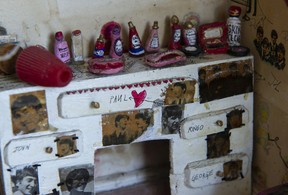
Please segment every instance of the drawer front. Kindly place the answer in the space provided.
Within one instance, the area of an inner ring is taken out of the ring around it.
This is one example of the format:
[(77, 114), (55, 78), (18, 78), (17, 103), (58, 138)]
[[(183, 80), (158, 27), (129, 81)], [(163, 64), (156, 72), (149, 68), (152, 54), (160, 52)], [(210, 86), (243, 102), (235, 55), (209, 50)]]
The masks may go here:
[(244, 61), (239, 61), (223, 63), (214, 65), (211, 65), (199, 68), (198, 72), (199, 78), (199, 88), (200, 102), (203, 103), (211, 101), (225, 98), (230, 97), (236, 95), (248, 93), (253, 92), (253, 66), (251, 60), (242, 60)]
[(213, 160), (200, 161), (189, 163), (185, 169), (185, 183), (187, 187), (194, 188), (204, 187), (205, 186), (215, 184), (222, 183), (235, 180), (243, 179), (246, 175), (248, 171), (249, 164), (249, 160), (248, 156), (242, 153), (243, 154), (236, 154), (225, 156), (225, 157)]
[[(67, 132), (61, 134), (59, 133), (48, 135), (18, 139), (13, 139), (5, 146), (4, 155), (5, 160), (6, 164), (13, 167), (14, 166), (25, 164), (28, 164), (32, 162), (37, 162), (39, 163), (45, 161), (56, 160), (62, 158), (67, 158), (78, 156), (81, 154), (82, 148), (82, 133), (77, 130), (73, 131)], [(64, 154), (65, 144), (67, 145), (69, 152)]]
[(190, 103), (194, 101), (195, 84), (195, 80), (190, 80), (183, 78), (172, 79), (168, 79), (151, 81), (126, 85), (103, 88), (95, 88), (73, 91), (69, 91), (63, 94), (58, 97), (59, 115), (64, 118), (70, 118), (101, 114), (138, 109), (145, 109), (163, 105), (164, 104), (178, 104), (177, 98), (173, 99), (174, 93), (171, 93), (171, 88), (176, 88), (175, 83), (184, 83), (186, 88), (186, 93), (184, 98), (187, 96), (185, 103)]
[(183, 124), (180, 130), (181, 134), (181, 137), (185, 139), (191, 139), (216, 133), (220, 132), (226, 129), (227, 130), (235, 128), (238, 128), (248, 123), (248, 111), (242, 106), (237, 106), (235, 107), (226, 109), (202, 114), (200, 114), (188, 117), (183, 121)]

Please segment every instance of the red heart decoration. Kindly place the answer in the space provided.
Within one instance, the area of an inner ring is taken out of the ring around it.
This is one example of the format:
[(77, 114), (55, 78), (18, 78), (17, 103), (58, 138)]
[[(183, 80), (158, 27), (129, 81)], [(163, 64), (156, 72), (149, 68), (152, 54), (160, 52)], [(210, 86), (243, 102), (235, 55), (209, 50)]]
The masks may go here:
[(144, 90), (139, 93), (136, 92), (136, 90), (133, 90), (131, 93), (133, 97), (135, 104), (135, 108), (136, 108), (142, 104), (145, 99), (147, 94), (146, 91), (147, 90)]

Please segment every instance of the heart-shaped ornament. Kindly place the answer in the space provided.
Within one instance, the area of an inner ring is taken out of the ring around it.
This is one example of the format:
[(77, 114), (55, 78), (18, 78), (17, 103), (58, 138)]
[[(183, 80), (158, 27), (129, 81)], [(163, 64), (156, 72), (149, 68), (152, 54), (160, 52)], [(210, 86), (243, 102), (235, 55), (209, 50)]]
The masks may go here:
[(147, 94), (145, 89), (139, 93), (138, 94), (136, 90), (133, 90), (131, 93), (135, 103), (135, 108), (136, 108), (142, 104), (145, 99)]

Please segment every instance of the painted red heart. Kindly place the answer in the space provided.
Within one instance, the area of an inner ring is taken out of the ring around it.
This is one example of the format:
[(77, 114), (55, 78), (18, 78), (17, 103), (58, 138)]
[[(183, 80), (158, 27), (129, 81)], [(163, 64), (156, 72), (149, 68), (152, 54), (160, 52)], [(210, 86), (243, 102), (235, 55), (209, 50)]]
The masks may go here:
[(144, 90), (139, 93), (136, 92), (136, 90), (133, 90), (131, 93), (133, 97), (135, 104), (135, 108), (136, 108), (142, 104), (145, 99), (147, 94), (146, 91), (147, 90)]

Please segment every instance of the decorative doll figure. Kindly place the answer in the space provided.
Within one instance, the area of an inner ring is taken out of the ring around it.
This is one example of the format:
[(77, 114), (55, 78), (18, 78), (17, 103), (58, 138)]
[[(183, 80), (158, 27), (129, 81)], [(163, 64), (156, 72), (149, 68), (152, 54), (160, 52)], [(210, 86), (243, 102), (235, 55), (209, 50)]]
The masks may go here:
[(123, 53), (122, 41), (120, 37), (121, 31), (121, 27), (119, 25), (115, 25), (112, 30), (111, 33), (111, 45), (109, 55), (112, 58), (118, 58), (122, 57)]
[(146, 42), (145, 49), (147, 52), (151, 53), (158, 52), (160, 49), (159, 39), (158, 32), (158, 21), (154, 21), (154, 23), (152, 29)]
[(137, 31), (136, 28), (131, 21), (128, 23), (129, 27), (129, 53), (133, 56), (139, 56), (145, 53), (145, 51), (143, 47)]
[(197, 35), (196, 29), (193, 25), (192, 22), (188, 21), (187, 23), (186, 21), (183, 31), (183, 38), (185, 46), (195, 46), (197, 42), (197, 38), (196, 34)]
[(171, 21), (172, 27), (171, 25), (172, 34), (168, 48), (171, 49), (181, 49), (181, 26), (179, 24), (179, 18), (175, 15), (173, 15), (171, 19)]
[(241, 8), (237, 6), (230, 6), (229, 11), (229, 16), (231, 16), (227, 19), (228, 35), (228, 43), (230, 47), (233, 46), (238, 46), (240, 45), (241, 33), (241, 21), (239, 18), (239, 17), (241, 13)]
[(105, 43), (104, 38), (102, 34), (100, 34), (98, 39), (97, 40), (95, 44), (95, 48), (93, 54), (93, 58), (100, 58), (104, 57)]

